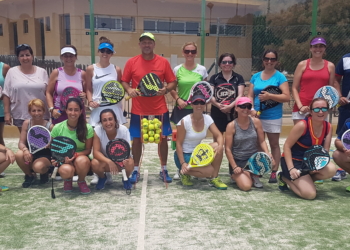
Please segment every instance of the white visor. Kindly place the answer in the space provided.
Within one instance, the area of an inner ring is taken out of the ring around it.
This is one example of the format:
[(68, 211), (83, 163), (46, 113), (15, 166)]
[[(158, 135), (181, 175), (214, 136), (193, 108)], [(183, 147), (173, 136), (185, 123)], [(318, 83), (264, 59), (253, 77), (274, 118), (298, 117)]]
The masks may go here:
[(70, 53), (74, 55), (76, 55), (76, 53), (74, 49), (70, 47), (65, 47), (61, 49), (61, 55), (65, 54), (66, 53)]

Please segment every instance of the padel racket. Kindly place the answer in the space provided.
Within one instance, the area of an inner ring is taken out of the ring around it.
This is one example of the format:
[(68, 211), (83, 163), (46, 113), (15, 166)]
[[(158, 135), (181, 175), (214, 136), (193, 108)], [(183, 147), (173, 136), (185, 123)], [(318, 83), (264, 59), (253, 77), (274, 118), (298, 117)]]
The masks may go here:
[[(109, 158), (115, 163), (119, 166), (120, 166), (122, 170), (123, 180), (126, 181), (128, 180), (125, 169), (123, 164), (123, 160), (128, 159), (130, 156), (130, 146), (128, 142), (126, 140), (122, 139), (115, 139), (110, 141), (109, 141), (107, 145), (106, 146), (106, 151), (108, 158)], [(131, 194), (131, 190), (126, 190), (127, 194)]]
[(343, 134), (341, 138), (341, 141), (345, 149), (348, 150), (350, 149), (350, 129), (348, 130), (346, 130)]
[(328, 152), (320, 145), (313, 145), (304, 153), (302, 167), (299, 171), (299, 172), (303, 172), (319, 170), (327, 166), (330, 161), (330, 156)]
[(249, 158), (247, 163), (244, 169), (250, 172), (255, 175), (262, 175), (265, 173), (269, 172), (271, 169), (272, 164), (272, 160), (270, 157), (270, 156), (263, 152), (258, 152), (254, 154)]
[(338, 103), (340, 98), (338, 92), (334, 87), (330, 86), (324, 86), (317, 90), (317, 91), (314, 96), (314, 98), (322, 98), (326, 99), (328, 103), (330, 108), (331, 108), (335, 107)]
[(104, 84), (101, 91), (101, 99), (100, 106), (106, 106), (116, 104), (120, 102), (124, 97), (125, 93), (125, 91), (121, 83), (117, 82), (119, 81), (111, 80), (113, 81), (109, 81)]
[[(163, 88), (163, 85), (160, 79), (157, 75), (153, 73), (149, 73), (142, 78), (138, 85), (136, 89), (141, 92), (141, 96), (147, 97), (151, 97), (156, 96), (159, 89)], [(128, 100), (132, 97), (128, 96), (124, 99)]]
[(192, 87), (188, 98), (186, 102), (187, 104), (191, 104), (191, 100), (193, 96), (198, 95), (203, 95), (205, 98), (207, 103), (210, 101), (213, 96), (213, 90), (211, 86), (208, 82), (204, 81), (200, 81), (200, 82), (195, 83)]
[(61, 108), (60, 109), (61, 111), (65, 110), (66, 105), (69, 99), (72, 98), (79, 97), (79, 95), (81, 91), (74, 87), (66, 87), (63, 91), (61, 96), (60, 99), (60, 104)]
[[(257, 115), (259, 115), (264, 111), (269, 109), (275, 107), (281, 103), (270, 99), (265, 101), (260, 101), (260, 109), (257, 113)], [(280, 88), (275, 86), (268, 86), (262, 90), (272, 94), (282, 94), (282, 92)]]
[(45, 148), (50, 144), (51, 140), (51, 138), (50, 131), (46, 128), (42, 126), (36, 125), (37, 126), (32, 126), (28, 131), (27, 136), (27, 140), (30, 153), (33, 154)]
[(210, 145), (205, 143), (200, 143), (202, 144), (197, 145), (193, 151), (189, 162), (187, 167), (188, 169), (196, 167), (203, 167), (207, 166), (213, 162), (215, 155), (214, 150)]
[[(235, 89), (233, 85), (229, 83), (224, 83), (215, 87), (214, 96), (217, 102), (218, 102), (224, 105), (229, 105), (234, 101), (236, 97), (236, 93)], [(227, 120), (230, 121), (230, 113), (227, 113)]]

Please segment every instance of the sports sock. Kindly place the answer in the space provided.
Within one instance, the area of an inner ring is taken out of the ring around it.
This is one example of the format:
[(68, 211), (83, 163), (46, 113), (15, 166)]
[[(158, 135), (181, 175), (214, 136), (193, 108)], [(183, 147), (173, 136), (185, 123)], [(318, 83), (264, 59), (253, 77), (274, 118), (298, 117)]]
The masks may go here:
[(134, 171), (138, 171), (139, 170), (139, 166), (134, 166)]

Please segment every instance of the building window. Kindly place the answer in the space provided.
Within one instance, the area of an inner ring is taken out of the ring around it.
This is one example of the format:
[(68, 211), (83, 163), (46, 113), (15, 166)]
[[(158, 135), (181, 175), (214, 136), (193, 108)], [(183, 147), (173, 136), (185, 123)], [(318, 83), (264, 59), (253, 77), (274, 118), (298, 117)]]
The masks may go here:
[[(240, 37), (245, 36), (245, 26), (239, 25), (224, 24), (220, 24), (219, 27), (219, 35), (222, 36), (233, 36)], [(217, 24), (211, 24), (210, 27), (210, 34), (214, 34), (213, 35), (217, 34)]]
[(197, 34), (199, 31), (200, 26), (199, 22), (174, 21), (162, 20), (155, 20), (145, 19), (144, 22), (144, 31), (152, 32), (157, 33), (164, 33), (185, 34)]
[(23, 29), (24, 33), (28, 33), (29, 32), (28, 21), (29, 20), (24, 20), (23, 23)]
[[(99, 15), (95, 15), (94, 18), (95, 29), (101, 30), (105, 30), (126, 31), (134, 31), (134, 18), (132, 17), (125, 17), (113, 16)], [(90, 16), (87, 14), (85, 14), (85, 29), (90, 29)]]
[(48, 16), (46, 17), (45, 18), (45, 30), (47, 31), (51, 31), (50, 17)]
[(3, 36), (3, 26), (4, 25), (0, 24), (0, 36)]

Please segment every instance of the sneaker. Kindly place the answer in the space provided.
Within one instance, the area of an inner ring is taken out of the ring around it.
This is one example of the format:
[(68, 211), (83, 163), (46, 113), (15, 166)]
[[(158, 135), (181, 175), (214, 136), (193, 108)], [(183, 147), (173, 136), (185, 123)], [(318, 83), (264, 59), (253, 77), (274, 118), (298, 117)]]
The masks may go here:
[(232, 174), (230, 177), (230, 183), (232, 184), (236, 184), (236, 181), (232, 178)]
[(323, 184), (325, 182), (322, 180), (317, 180), (313, 183), (318, 184)]
[(216, 188), (221, 190), (225, 190), (227, 189), (227, 185), (223, 183), (219, 177), (218, 177), (211, 179), (209, 182), (209, 186), (212, 186)]
[(35, 177), (34, 175), (25, 175), (24, 179), (26, 180), (22, 183), (22, 187), (25, 188), (29, 188), (32, 184), (33, 183), (34, 183), (36, 178)]
[(64, 181), (64, 189), (63, 187), (64, 192), (71, 192), (73, 189), (73, 183), (72, 179), (67, 179), (65, 180)]
[(106, 184), (110, 185), (111, 184), (113, 183), (113, 178), (111, 173), (110, 172), (106, 172), (105, 174), (107, 178)]
[(132, 184), (129, 178), (127, 181), (124, 181), (123, 179), (123, 185), (125, 190), (131, 190), (132, 188)]
[(286, 182), (282, 179), (282, 172), (278, 172), (277, 177), (279, 190), (282, 191), (288, 191), (289, 189)]
[(72, 182), (77, 182), (78, 180), (78, 176), (76, 174), (75, 176), (73, 176), (72, 180), (74, 181)]
[(49, 174), (47, 173), (43, 174), (40, 174), (40, 184), (45, 184), (49, 182)]
[(104, 178), (100, 178), (98, 179), (98, 183), (96, 185), (96, 190), (102, 190), (106, 187), (105, 186), (107, 179), (106, 174)]
[(253, 185), (254, 187), (259, 188), (263, 188), (263, 185), (260, 180), (258, 176), (256, 175), (252, 175)]
[(346, 175), (346, 171), (342, 170), (337, 170), (336, 174), (332, 177), (332, 181), (340, 181), (347, 178)]
[(277, 171), (272, 171), (272, 172), (269, 179), (268, 183), (277, 183), (276, 172)]
[(7, 175), (3, 172), (1, 173), (0, 174), (0, 178), (3, 178)]
[(99, 179), (97, 175), (94, 173), (93, 176), (93, 178), (91, 182), (90, 181), (90, 185), (96, 185), (98, 183), (98, 179)]
[(345, 179), (347, 179), (347, 172), (345, 171), (341, 173), (341, 176), (342, 180)]
[(349, 185), (346, 189), (346, 192), (350, 192), (350, 187)]
[(56, 176), (55, 179), (57, 181), (62, 181), (62, 177), (60, 176)]
[(86, 183), (86, 181), (79, 181), (78, 184), (80, 191), (80, 193), (86, 195), (86, 194), (90, 194), (91, 192)]
[(132, 173), (131, 177), (129, 179), (131, 184), (136, 184), (134, 183), (138, 182), (139, 178), (139, 174), (137, 170), (134, 170)]
[[(165, 180), (167, 183), (171, 183), (172, 182), (172, 178), (170, 176), (169, 178), (168, 171), (169, 170), (163, 170), (165, 171), (160, 171), (159, 175), (159, 179), (163, 181)], [(164, 176), (165, 174), (165, 178)]]
[(173, 178), (175, 180), (180, 180), (180, 172), (181, 171), (177, 170)]
[(191, 176), (186, 174), (180, 174), (181, 181), (183, 186), (193, 186), (193, 182), (191, 180)]
[(8, 191), (10, 189), (6, 186), (0, 186), (0, 192)]

